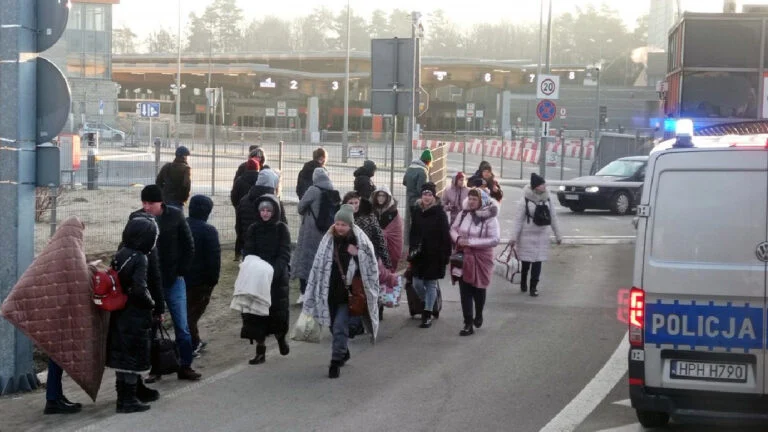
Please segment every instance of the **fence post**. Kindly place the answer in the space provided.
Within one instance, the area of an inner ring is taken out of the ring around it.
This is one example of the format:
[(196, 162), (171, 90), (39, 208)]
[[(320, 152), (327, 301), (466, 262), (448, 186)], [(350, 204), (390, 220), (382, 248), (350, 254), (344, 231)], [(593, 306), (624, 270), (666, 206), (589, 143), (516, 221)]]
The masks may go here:
[[(278, 166), (282, 177), (283, 176), (284, 170), (284, 141), (280, 140), (278, 144), (279, 147), (278, 152)], [(279, 188), (276, 192), (277, 196), (281, 196), (282, 186), (282, 182), (278, 182)]]
[(519, 156), (520, 164), (520, 180), (524, 179), (523, 178), (523, 165), (525, 153), (524, 151), (526, 146), (525, 143), (525, 137), (524, 135), (521, 139)]
[(467, 136), (465, 132), (464, 137), (463, 145), (462, 164), (462, 170), (465, 174), (466, 172), (466, 167), (467, 147)]
[(563, 179), (564, 173), (564, 169), (565, 147), (565, 139), (561, 137), (560, 140), (561, 151), (560, 154), (560, 178), (561, 182)]
[(583, 136), (580, 140), (580, 145), (579, 166), (579, 177), (583, 176), (582, 175), (583, 160), (584, 152), (584, 143), (585, 139)]
[(57, 226), (57, 187), (51, 183), (49, 186), (49, 194), (51, 198), (50, 223), (50, 237), (54, 236)]
[(503, 178), (504, 176), (504, 166), (505, 146), (505, 142), (503, 138), (502, 139), (501, 143), (500, 158), (500, 177)]

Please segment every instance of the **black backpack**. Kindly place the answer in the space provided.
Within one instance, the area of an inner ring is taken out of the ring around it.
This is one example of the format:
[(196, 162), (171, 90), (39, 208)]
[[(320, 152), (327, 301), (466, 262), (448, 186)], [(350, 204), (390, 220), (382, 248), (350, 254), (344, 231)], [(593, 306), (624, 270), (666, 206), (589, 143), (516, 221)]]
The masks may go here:
[(547, 226), (551, 225), (552, 220), (551, 213), (549, 205), (549, 200), (537, 203), (534, 212), (533, 216), (530, 215), (528, 204), (529, 201), (526, 197), (526, 215), (529, 223), (533, 220), (534, 224), (538, 226)]
[[(327, 190), (321, 188), (319, 211), (317, 215), (313, 214), (315, 221), (316, 227), (319, 231), (324, 232), (328, 230), (334, 223), (335, 215), (340, 208), (341, 200), (339, 192), (335, 190)], [(311, 207), (310, 208), (310, 212), (312, 212)]]

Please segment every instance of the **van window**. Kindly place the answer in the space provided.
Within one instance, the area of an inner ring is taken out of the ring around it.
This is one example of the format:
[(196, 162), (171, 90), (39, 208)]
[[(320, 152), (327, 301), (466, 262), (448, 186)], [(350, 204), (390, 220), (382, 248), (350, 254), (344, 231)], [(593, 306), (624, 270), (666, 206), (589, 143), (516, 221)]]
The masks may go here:
[(656, 200), (651, 209), (652, 229), (651, 257), (660, 261), (735, 264), (754, 261), (755, 245), (765, 240), (766, 232), (766, 172), (726, 171), (709, 172), (681, 171), (665, 171), (660, 175), (656, 195)]

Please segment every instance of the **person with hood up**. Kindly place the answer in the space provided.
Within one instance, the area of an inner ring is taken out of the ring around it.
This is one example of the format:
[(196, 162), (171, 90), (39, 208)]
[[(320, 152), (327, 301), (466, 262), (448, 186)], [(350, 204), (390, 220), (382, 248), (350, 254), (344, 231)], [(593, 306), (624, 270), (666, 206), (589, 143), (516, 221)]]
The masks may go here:
[(175, 157), (174, 161), (166, 164), (162, 167), (156, 178), (155, 184), (161, 189), (164, 204), (181, 209), (189, 198), (191, 189), (191, 169), (188, 163), (187, 159), (190, 154), (189, 148), (180, 145), (175, 152)]
[(313, 151), (312, 160), (305, 163), (298, 176), (296, 189), (296, 193), (299, 199), (301, 199), (309, 188), (313, 183), (313, 173), (316, 168), (323, 168), (327, 160), (327, 153), (325, 149), (321, 147), (319, 147)]
[[(259, 172), (261, 168), (257, 158), (250, 158), (245, 164), (246, 169), (240, 176), (235, 178), (234, 184), (230, 194), (231, 203), (235, 209), (235, 213), (237, 214), (237, 209), (240, 202), (249, 192), (251, 188), (255, 185), (259, 177)], [(243, 243), (242, 239), (238, 234), (237, 225), (235, 228), (236, 235), (235, 248), (235, 261), (239, 261)]]
[(429, 328), (432, 324), (432, 314), (437, 296), (438, 280), (445, 278), (446, 269), (452, 250), (448, 218), (437, 196), (436, 184), (429, 182), (421, 186), (421, 198), (417, 200), (412, 210), (412, 223), (409, 234), (410, 240), (409, 261), (410, 259), (414, 290), (425, 305), (424, 312), (422, 318), (421, 328)]
[(145, 401), (157, 400), (159, 392), (144, 387), (140, 374), (149, 371), (151, 366), (150, 352), (151, 344), (152, 310), (156, 306), (147, 286), (148, 255), (155, 247), (159, 234), (159, 228), (155, 222), (146, 217), (137, 217), (130, 220), (122, 232), (122, 246), (116, 253), (112, 266), (118, 273), (122, 289), (129, 297), (124, 309), (111, 312), (107, 344), (107, 359), (106, 366), (115, 370), (117, 395), (116, 412), (121, 413), (131, 413), (149, 410), (150, 406), (142, 402), (137, 395), (138, 387), (142, 385)]
[(316, 221), (320, 215), (322, 199), (330, 199), (336, 205), (340, 204), (341, 199), (324, 167), (315, 168), (313, 175), (313, 185), (309, 187), (299, 203), (297, 209), (302, 219), (297, 241), (297, 246), (292, 257), (291, 266), (292, 278), (299, 279), (301, 295), (297, 303), (302, 303), (305, 299), (306, 288), (317, 248), (326, 232), (318, 228)]
[[(383, 263), (380, 263), (379, 270), (379, 281), (383, 294), (385, 287), (388, 289), (392, 288), (392, 293), (401, 291), (396, 289), (398, 287), (402, 288), (402, 279), (397, 273), (400, 261), (402, 257), (403, 241), (403, 220), (399, 213), (397, 206), (397, 201), (393, 198), (389, 189), (387, 186), (380, 186), (374, 193), (371, 199), (373, 206), (374, 215), (377, 219), (385, 240), (390, 260), (390, 265), (385, 267)], [(383, 319), (383, 308), (380, 308), (380, 319)]]
[(189, 205), (189, 215), (186, 219), (194, 240), (195, 250), (189, 272), (184, 276), (187, 293), (187, 314), (192, 343), (193, 352), (197, 355), (205, 348), (206, 344), (200, 337), (198, 326), (198, 322), (204, 313), (210, 301), (212, 292), (219, 280), (221, 264), (221, 250), (218, 232), (215, 227), (207, 222), (214, 205), (212, 199), (204, 195), (196, 195), (191, 198)]
[(499, 203), (501, 203), (503, 196), (503, 192), (498, 182), (495, 178), (495, 175), (489, 162), (485, 161), (481, 161), (478, 169), (472, 177), (470, 178), (468, 183), (469, 187), (481, 187), (486, 188), (489, 195)]
[(463, 253), (463, 264), (460, 269), (453, 269), (452, 274), (460, 278), (459, 281), (464, 322), (464, 327), (460, 332), (460, 336), (468, 336), (474, 333), (474, 328), (480, 328), (483, 323), (483, 313), (486, 297), (486, 290), (490, 284), (492, 277), (494, 265), (493, 249), (500, 242), (500, 228), (498, 220), (499, 204), (484, 192), (478, 189), (471, 189), (464, 203), (462, 212), (458, 215), (451, 228), (451, 238), (456, 246), (456, 250)]
[(329, 369), (329, 378), (339, 378), (340, 369), (351, 357), (348, 347), (349, 285), (354, 277), (360, 277), (366, 294), (367, 312), (363, 317), (363, 323), (374, 344), (378, 329), (378, 300), (379, 290), (377, 261), (373, 245), (363, 231), (354, 224), (354, 212), (352, 206), (344, 203), (334, 217), (335, 223), (323, 236), (317, 250), (307, 284), (303, 313), (312, 316), (320, 325), (331, 328), (333, 337), (331, 362)]
[(357, 168), (354, 172), (354, 191), (356, 191), (362, 199), (369, 200), (372, 194), (376, 189), (372, 179), (375, 174), (377, 167), (375, 163), (370, 160), (366, 160), (361, 167)]
[(466, 178), (464, 172), (458, 172), (454, 177), (451, 186), (443, 192), (441, 199), (445, 212), (449, 215), (449, 223), (452, 225), (457, 215), (462, 211), (464, 202), (468, 195), (469, 189), (466, 184)]
[[(276, 195), (279, 182), (279, 174), (270, 168), (267, 168), (260, 171), (255, 184), (250, 186), (248, 193), (241, 198), (236, 209), (236, 221), (235, 225), (236, 239), (236, 252), (240, 254), (244, 245), (245, 234), (250, 225), (259, 219), (259, 212), (255, 201), (260, 197), (267, 194)], [(281, 221), (287, 224), (285, 213), (281, 202)]]
[[(523, 195), (517, 207), (513, 221), (510, 243), (512, 247), (517, 247), (518, 257), (522, 263), (521, 276), (521, 292), (528, 292), (528, 274), (531, 270), (530, 287), (530, 296), (538, 297), (538, 286), (543, 262), (548, 259), (550, 244), (550, 230), (554, 233), (558, 245), (563, 243), (556, 212), (552, 203), (550, 195), (546, 188), (546, 182), (544, 178), (535, 173), (531, 173), (531, 183), (523, 188)], [(539, 225), (533, 222), (533, 217), (538, 206), (544, 206), (548, 208), (551, 220), (549, 224)]]
[(415, 205), (417, 200), (421, 198), (421, 189), (423, 185), (429, 181), (429, 171), (433, 158), (431, 150), (427, 149), (422, 152), (419, 159), (414, 160), (407, 169), (404, 175), (402, 184), (406, 187), (407, 207), (409, 208)]
[(242, 314), (241, 338), (257, 342), (255, 357), (248, 362), (253, 365), (265, 363), (266, 346), (265, 341), (267, 336), (275, 334), (279, 347), (279, 353), (284, 356), (289, 355), (289, 346), (286, 337), (289, 327), (289, 264), (291, 256), (291, 241), (290, 234), (287, 224), (281, 220), (281, 205), (277, 197), (272, 194), (265, 194), (256, 199), (255, 204), (258, 210), (259, 218), (249, 226), (245, 235), (244, 256), (253, 255), (257, 256), (272, 266), (274, 271), (270, 289), (271, 303), (269, 310), (269, 316), (262, 316), (246, 313)]

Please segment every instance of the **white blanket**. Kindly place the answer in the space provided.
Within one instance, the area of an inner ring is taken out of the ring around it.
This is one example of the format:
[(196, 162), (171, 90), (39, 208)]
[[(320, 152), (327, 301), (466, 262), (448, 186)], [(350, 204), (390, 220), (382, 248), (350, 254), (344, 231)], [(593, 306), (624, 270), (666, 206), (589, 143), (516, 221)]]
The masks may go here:
[(245, 313), (262, 316), (269, 316), (269, 309), (271, 305), (271, 286), (274, 270), (271, 265), (257, 256), (253, 255), (248, 255), (240, 265), (240, 269), (235, 283), (235, 287), (230, 308)]

